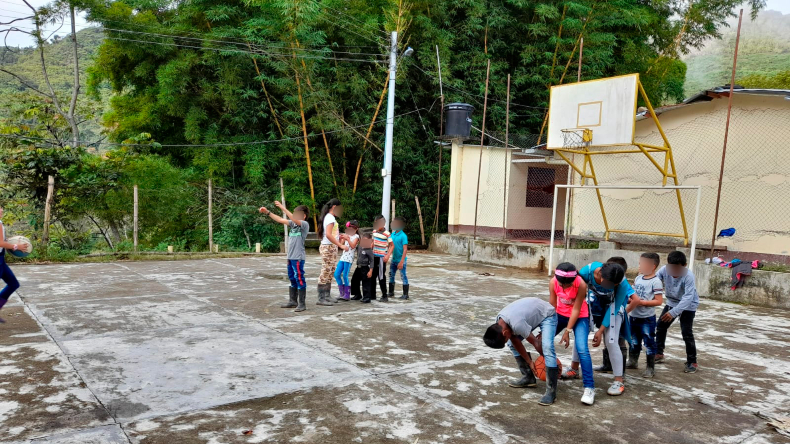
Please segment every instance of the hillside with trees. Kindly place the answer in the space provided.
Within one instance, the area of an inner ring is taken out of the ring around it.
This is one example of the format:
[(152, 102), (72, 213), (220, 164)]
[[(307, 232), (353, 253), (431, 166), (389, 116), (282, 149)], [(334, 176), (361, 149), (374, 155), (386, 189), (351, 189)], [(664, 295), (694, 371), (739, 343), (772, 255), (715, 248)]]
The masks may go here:
[[(746, 13), (743, 21), (737, 71), (737, 83), (746, 87), (763, 88), (790, 88), (790, 14), (784, 15), (776, 11), (761, 11), (755, 20), (751, 20)], [(706, 89), (730, 83), (737, 24), (737, 19), (729, 19), (727, 27), (722, 29), (722, 39), (709, 41), (701, 50), (692, 51), (683, 59), (687, 66), (685, 93), (687, 97)]]

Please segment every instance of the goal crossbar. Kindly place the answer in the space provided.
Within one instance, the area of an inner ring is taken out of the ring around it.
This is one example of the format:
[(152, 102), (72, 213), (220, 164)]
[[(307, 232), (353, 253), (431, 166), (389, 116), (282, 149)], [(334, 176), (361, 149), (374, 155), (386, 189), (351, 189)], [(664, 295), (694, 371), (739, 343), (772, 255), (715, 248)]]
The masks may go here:
[[(551, 276), (554, 270), (554, 259), (557, 205), (558, 194), (559, 189), (571, 189), (578, 188), (580, 189), (611, 190), (696, 190), (696, 204), (692, 232), (691, 246), (688, 270), (693, 271), (694, 261), (697, 239), (697, 232), (699, 220), (702, 191), (702, 187), (698, 185), (652, 186), (624, 185), (586, 185), (556, 184), (554, 192), (553, 201), (552, 224), (550, 238), (550, 246), (548, 266), (548, 275)], [(685, 237), (682, 235), (664, 233), (641, 231), (607, 229), (607, 232), (613, 232), (674, 237)], [(566, 231), (568, 227), (564, 227)]]

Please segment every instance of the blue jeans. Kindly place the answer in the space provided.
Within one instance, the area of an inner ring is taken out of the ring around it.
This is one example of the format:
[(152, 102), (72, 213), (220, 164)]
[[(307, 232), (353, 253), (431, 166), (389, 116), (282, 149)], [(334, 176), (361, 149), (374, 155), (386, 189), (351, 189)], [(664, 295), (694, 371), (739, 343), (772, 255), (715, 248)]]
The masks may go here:
[(398, 270), (398, 263), (400, 263), (393, 260), (390, 264), (390, 276), (389, 283), (395, 284), (395, 275), (397, 271), (399, 271), (401, 276), (403, 285), (409, 285), (407, 274), (407, 261), (404, 260), (402, 269)]
[(350, 286), (349, 275), (351, 264), (350, 262), (338, 261), (334, 276), (339, 287), (340, 286)]
[(304, 276), (304, 268), (305, 260), (292, 260), (288, 259), (288, 277), (290, 281), (292, 287), (299, 289), (306, 289), (306, 280)]
[(655, 315), (645, 318), (640, 318), (630, 317), (631, 335), (632, 336), (631, 349), (636, 353), (641, 352), (643, 342), (646, 349), (646, 355), (654, 355), (657, 353), (656, 332), (657, 324), (657, 320)]
[[(557, 362), (554, 347), (554, 337), (557, 330), (557, 325), (558, 319), (556, 314), (547, 317), (540, 323), (542, 340), (542, 346), (545, 365), (548, 368), (557, 368)], [(510, 341), (506, 342), (515, 358), (521, 356)], [(520, 336), (516, 336), (521, 342), (524, 338)]]
[[(573, 329), (574, 337), (574, 350), (575, 348), (574, 360), (578, 357), (581, 366), (583, 383), (584, 388), (594, 388), (594, 381), (591, 357), (588, 346), (588, 340), (590, 328), (589, 319), (579, 317), (576, 322)], [(567, 328), (569, 318), (558, 314), (558, 321), (556, 331), (558, 335), (563, 329)]]
[(7, 284), (0, 292), (0, 305), (3, 305), (10, 297), (20, 286), (14, 274), (6, 263), (5, 260), (5, 250), (0, 255), (0, 278)]

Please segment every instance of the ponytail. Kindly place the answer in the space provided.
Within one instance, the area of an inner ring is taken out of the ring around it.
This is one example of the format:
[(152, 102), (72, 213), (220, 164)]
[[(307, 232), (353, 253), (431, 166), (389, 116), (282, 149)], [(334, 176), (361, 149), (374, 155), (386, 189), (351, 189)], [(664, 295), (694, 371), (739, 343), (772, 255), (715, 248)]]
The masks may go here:
[(326, 215), (330, 212), (332, 208), (341, 204), (340, 200), (336, 198), (333, 198), (325, 204), (322, 208), (320, 215), (318, 219), (318, 227), (316, 227), (319, 237), (323, 239), (324, 233), (324, 220)]

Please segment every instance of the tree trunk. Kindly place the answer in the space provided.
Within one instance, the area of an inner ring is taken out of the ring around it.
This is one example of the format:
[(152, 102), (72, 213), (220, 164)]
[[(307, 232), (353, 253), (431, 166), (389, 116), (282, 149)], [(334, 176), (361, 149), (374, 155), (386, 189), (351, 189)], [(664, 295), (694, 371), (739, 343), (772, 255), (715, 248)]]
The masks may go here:
[(74, 60), (73, 65), (74, 82), (68, 114), (66, 117), (69, 124), (72, 130), (72, 142), (75, 148), (80, 144), (80, 136), (79, 129), (75, 115), (76, 106), (80, 88), (79, 62), (78, 55), (78, 46), (76, 32), (76, 20), (75, 9), (73, 5), (70, 6), (71, 36)]

